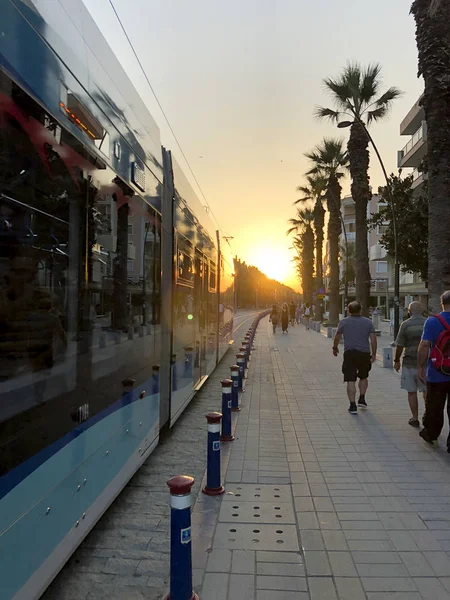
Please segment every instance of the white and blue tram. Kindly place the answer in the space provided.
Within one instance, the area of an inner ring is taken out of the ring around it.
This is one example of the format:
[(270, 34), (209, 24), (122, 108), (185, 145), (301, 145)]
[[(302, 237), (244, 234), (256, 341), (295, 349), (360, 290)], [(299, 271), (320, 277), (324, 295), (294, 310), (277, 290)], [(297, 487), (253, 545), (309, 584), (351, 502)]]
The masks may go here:
[(171, 154), (162, 147), (158, 127), (80, 0), (0, 0), (0, 595), (1, 600), (37, 599), (88, 532), (157, 444), (161, 427), (172, 426), (228, 348), (233, 328), (233, 264), (207, 214)]

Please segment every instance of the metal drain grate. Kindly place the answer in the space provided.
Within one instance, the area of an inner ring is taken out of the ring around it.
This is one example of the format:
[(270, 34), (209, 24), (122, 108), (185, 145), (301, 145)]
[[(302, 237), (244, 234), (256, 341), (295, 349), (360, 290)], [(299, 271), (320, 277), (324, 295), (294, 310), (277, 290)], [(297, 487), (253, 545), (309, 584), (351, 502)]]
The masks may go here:
[(286, 551), (299, 551), (299, 547), (296, 528), (296, 525), (269, 525), (265, 524), (261, 525), (233, 523), (218, 523), (214, 540), (214, 548), (240, 549), (249, 550)]
[(281, 503), (275, 504), (267, 502), (254, 502), (223, 502), (220, 509), (219, 521), (223, 522), (246, 523), (276, 523), (280, 524), (285, 523), (295, 523), (295, 518), (292, 503)]
[(281, 503), (292, 502), (291, 490), (289, 485), (245, 484), (236, 484), (227, 487), (227, 493), (224, 498), (225, 501), (242, 502), (260, 502)]

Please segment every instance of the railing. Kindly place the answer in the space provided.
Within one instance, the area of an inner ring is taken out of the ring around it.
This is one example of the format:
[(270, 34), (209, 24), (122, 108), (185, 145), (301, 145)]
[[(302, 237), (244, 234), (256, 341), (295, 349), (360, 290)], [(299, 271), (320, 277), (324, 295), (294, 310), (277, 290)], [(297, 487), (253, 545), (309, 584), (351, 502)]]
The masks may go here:
[(405, 146), (402, 150), (403, 156), (406, 156), (413, 148), (419, 141), (425, 138), (425, 129), (423, 123), (420, 127)]

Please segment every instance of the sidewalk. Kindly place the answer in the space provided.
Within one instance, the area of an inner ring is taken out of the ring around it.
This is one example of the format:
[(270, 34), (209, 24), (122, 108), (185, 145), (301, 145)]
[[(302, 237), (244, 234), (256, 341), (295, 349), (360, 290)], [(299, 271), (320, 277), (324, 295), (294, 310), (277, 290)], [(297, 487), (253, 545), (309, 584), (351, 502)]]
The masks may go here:
[(408, 424), (409, 413), (406, 394), (399, 389), (399, 375), (376, 364), (372, 370), (367, 397), (369, 409), (353, 417), (347, 413), (348, 404), (341, 374), (341, 358), (335, 359), (331, 352), (331, 340), (301, 327), (290, 328), (288, 335), (271, 334), (267, 318), (259, 326), (246, 390), (241, 399), (243, 409), (237, 419), (235, 442), (222, 446), (224, 466), (228, 463), (226, 474), (226, 495), (214, 499), (199, 493), (193, 511), (193, 556), (195, 589), (202, 600), (450, 600), (450, 457), (445, 451), (445, 440), (437, 451), (427, 447)]

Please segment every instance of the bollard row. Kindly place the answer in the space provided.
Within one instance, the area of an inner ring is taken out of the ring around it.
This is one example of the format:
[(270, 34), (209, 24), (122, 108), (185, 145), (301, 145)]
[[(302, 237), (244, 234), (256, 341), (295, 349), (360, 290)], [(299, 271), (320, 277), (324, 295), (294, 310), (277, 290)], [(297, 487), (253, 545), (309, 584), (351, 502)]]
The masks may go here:
[[(205, 495), (213, 496), (222, 495), (226, 491), (221, 480), (221, 442), (229, 442), (233, 441), (231, 412), (241, 411), (239, 404), (239, 392), (244, 392), (248, 366), (250, 362), (255, 334), (259, 322), (266, 312), (256, 318), (247, 332), (236, 356), (236, 364), (230, 367), (231, 378), (222, 380), (222, 412), (211, 412), (206, 415), (208, 433), (207, 442), (207, 464), (206, 483), (202, 490)], [(192, 575), (191, 515), (191, 489), (195, 480), (191, 477), (179, 475), (166, 482), (170, 490), (171, 522), (170, 590), (164, 600), (200, 600), (193, 590)], [(194, 367), (206, 356), (207, 339), (204, 335), (201, 345), (198, 341), (195, 346), (186, 346), (183, 376), (192, 376)], [(159, 393), (159, 365), (153, 365), (152, 393)], [(172, 358), (172, 389), (177, 390), (177, 377), (176, 354)], [(130, 393), (134, 386), (134, 380), (123, 380), (124, 394)]]

